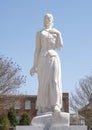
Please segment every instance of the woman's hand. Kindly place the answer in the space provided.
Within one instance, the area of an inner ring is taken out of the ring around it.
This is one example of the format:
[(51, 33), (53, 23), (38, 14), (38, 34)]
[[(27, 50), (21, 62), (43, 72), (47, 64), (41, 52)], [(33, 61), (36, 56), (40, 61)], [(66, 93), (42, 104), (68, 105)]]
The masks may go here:
[(30, 71), (30, 75), (32, 76), (37, 72), (35, 68), (33, 66)]

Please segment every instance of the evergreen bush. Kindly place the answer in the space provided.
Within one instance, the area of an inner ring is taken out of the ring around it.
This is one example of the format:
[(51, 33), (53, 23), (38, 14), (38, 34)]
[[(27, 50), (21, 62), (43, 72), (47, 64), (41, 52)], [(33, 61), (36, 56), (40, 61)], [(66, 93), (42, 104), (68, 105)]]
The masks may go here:
[(21, 116), (21, 118), (19, 124), (20, 125), (30, 125), (32, 119), (30, 115), (26, 112), (24, 112)]
[(16, 116), (16, 112), (14, 108), (10, 108), (10, 110), (8, 112), (8, 118), (10, 122), (11, 126), (16, 126), (18, 124), (18, 120)]
[(0, 115), (0, 130), (9, 130), (10, 126), (10, 122), (7, 116), (7, 114), (4, 114)]

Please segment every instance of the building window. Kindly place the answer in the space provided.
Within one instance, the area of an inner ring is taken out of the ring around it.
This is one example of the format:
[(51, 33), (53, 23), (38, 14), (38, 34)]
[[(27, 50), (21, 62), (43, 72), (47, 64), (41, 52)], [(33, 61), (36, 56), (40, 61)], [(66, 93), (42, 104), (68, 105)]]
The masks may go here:
[(26, 102), (25, 100), (25, 109), (28, 109), (26, 110), (31, 109), (31, 103), (28, 99)]
[(21, 102), (17, 101), (15, 103), (15, 109), (20, 109), (20, 103)]

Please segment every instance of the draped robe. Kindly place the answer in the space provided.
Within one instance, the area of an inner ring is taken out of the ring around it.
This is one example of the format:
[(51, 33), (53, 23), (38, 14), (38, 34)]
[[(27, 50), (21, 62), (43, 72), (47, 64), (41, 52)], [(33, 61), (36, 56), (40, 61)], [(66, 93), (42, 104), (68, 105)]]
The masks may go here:
[(57, 105), (60, 109), (61, 108), (62, 102), (62, 90), (61, 73), (61, 65), (59, 57), (56, 51), (56, 49), (59, 49), (59, 51), (62, 47), (63, 43), (62, 39), (61, 34), (58, 30), (54, 29), (50, 30), (49, 31), (44, 29), (45, 30), (40, 31), (37, 33), (36, 42), (35, 59), (34, 63), (37, 70), (38, 78), (38, 91), (36, 107), (37, 107), (38, 111), (41, 111), (43, 109), (45, 111), (52, 111), (52, 108)]

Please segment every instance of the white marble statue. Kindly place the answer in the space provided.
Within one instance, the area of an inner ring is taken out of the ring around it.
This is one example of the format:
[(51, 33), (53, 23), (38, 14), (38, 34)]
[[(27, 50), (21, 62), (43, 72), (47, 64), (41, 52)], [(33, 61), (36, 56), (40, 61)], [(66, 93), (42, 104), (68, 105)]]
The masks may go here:
[(61, 50), (63, 43), (62, 39), (61, 34), (59, 31), (54, 28), (53, 27), (53, 16), (50, 14), (46, 14), (44, 17), (44, 27), (41, 31), (37, 32), (36, 41), (36, 47), (34, 57), (34, 64), (31, 70), (30, 71), (31, 76), (35, 74), (33, 73), (37, 73), (38, 77), (38, 84), (39, 82), (38, 91), (37, 102), (36, 107), (37, 105), (38, 114), (41, 114), (47, 112), (53, 112), (58, 111), (60, 112), (62, 101), (62, 91), (61, 74), (61, 66), (59, 57), (56, 51), (56, 49)]

